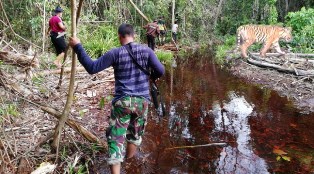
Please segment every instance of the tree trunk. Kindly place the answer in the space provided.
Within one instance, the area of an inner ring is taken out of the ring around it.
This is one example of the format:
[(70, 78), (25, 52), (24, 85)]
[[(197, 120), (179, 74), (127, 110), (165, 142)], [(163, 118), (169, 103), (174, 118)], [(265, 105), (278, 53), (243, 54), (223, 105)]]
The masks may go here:
[(136, 5), (137, 4), (133, 4), (135, 3), (131, 0), (128, 0), (133, 6), (140, 15), (148, 22), (149, 22), (148, 16), (147, 18)]
[(44, 0), (43, 3), (43, 28), (42, 33), (43, 31), (42, 36), (43, 34), (42, 43), (42, 52), (46, 51), (45, 50), (46, 33), (46, 0)]
[(216, 12), (215, 16), (214, 23), (213, 27), (214, 26), (213, 28), (215, 28), (217, 24), (218, 17), (220, 16), (222, 10), (222, 6), (224, 2), (224, 0), (220, 0), (217, 8), (216, 9), (217, 14)]
[[(58, 155), (58, 151), (61, 133), (63, 129), (65, 123), (67, 119), (73, 102), (74, 88), (75, 79), (76, 65), (76, 56), (75, 52), (72, 52), (72, 64), (69, 88), (68, 93), (67, 101), (61, 117), (57, 126), (56, 127), (54, 135), (54, 138), (51, 146), (54, 151), (55, 149)], [(71, 11), (72, 21), (71, 19), (72, 24), (71, 29), (72, 27), (72, 37), (76, 37), (76, 0), (71, 0)]]
[(175, 0), (172, 0), (172, 27), (174, 25), (175, 19)]

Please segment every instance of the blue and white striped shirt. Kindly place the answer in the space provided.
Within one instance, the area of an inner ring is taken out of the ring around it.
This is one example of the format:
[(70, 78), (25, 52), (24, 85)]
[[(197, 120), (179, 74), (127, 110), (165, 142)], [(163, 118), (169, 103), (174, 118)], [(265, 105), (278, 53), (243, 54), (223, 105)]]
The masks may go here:
[[(87, 54), (85, 50), (81, 44), (74, 45), (74, 50), (77, 55), (80, 62), (84, 67), (89, 74), (94, 74), (103, 70), (113, 65), (114, 70), (115, 82), (115, 93), (113, 103), (123, 97), (129, 96), (143, 97), (150, 101), (149, 86), (149, 76), (147, 75), (140, 69), (135, 64), (124, 46), (112, 49), (94, 61)], [(136, 60), (144, 69), (148, 70), (151, 68), (154, 72), (154, 77), (158, 78), (162, 76), (165, 72), (164, 66), (160, 62), (154, 53), (149, 47), (139, 44), (131, 42), (133, 43), (130, 43), (133, 54)]]

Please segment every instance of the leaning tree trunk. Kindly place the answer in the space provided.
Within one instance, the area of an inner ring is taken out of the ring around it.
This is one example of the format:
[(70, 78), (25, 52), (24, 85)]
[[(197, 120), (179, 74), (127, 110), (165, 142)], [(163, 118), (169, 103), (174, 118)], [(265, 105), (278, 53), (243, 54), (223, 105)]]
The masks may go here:
[(148, 22), (149, 22), (148, 16), (147, 18), (136, 5), (132, 0), (128, 0), (133, 6), (140, 15)]
[[(60, 136), (64, 126), (69, 114), (71, 106), (73, 102), (74, 88), (75, 79), (76, 65), (76, 55), (74, 51), (73, 50), (72, 57), (72, 64), (69, 88), (68, 95), (67, 99), (66, 104), (61, 117), (57, 126), (56, 127), (53, 140), (52, 145), (51, 144), (53, 150), (57, 150), (56, 151), (58, 155), (59, 141), (60, 143)], [(72, 27), (71, 25), (72, 31), (72, 36), (75, 37), (76, 37), (76, 0), (71, 0), (71, 5)]]

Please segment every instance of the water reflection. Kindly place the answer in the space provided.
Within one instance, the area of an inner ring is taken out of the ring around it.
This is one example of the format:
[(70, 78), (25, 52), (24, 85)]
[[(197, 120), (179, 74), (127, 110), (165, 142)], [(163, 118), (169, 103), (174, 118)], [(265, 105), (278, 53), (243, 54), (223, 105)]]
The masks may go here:
[[(189, 116), (187, 112), (183, 112), (184, 113), (178, 114), (176, 111), (176, 105), (172, 104), (170, 107), (169, 118), (169, 129), (173, 131), (170, 132), (170, 137), (174, 138), (175, 139), (179, 139), (181, 138), (193, 140), (193, 137), (190, 132), (189, 127)], [(186, 109), (184, 110), (186, 111)]]
[(251, 146), (250, 141), (251, 137), (250, 136), (251, 131), (248, 122), (248, 118), (252, 116), (254, 106), (248, 103), (243, 96), (238, 96), (233, 92), (229, 92), (229, 101), (223, 104), (223, 108), (221, 108), (219, 103), (217, 102), (214, 103), (212, 113), (214, 117), (215, 129), (214, 127), (213, 133), (222, 132), (226, 132), (233, 135), (236, 140), (236, 147), (228, 146), (223, 148), (217, 161), (216, 173), (236, 173), (240, 174), (247, 173), (268, 173), (267, 168), (266, 162), (261, 158), (254, 153)]

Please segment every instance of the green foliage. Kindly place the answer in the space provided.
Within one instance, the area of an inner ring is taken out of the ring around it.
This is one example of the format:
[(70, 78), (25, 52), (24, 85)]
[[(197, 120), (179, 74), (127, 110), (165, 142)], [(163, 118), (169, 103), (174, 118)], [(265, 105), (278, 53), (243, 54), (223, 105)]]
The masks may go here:
[(270, 7), (270, 14), (268, 19), (268, 23), (271, 24), (277, 24), (278, 14), (275, 4), (272, 4)]
[(290, 12), (286, 17), (286, 19), (287, 25), (292, 27), (295, 32), (299, 33), (303, 30), (305, 26), (309, 26), (314, 24), (314, 9), (311, 8), (307, 9), (303, 7), (300, 11), (294, 12)]
[(63, 161), (66, 160), (66, 159), (68, 155), (68, 153), (65, 146), (62, 148), (62, 149), (60, 157)]
[(236, 47), (236, 36), (232, 36), (228, 35), (224, 37), (223, 36), (223, 40), (225, 40), (225, 41), (222, 45), (218, 45), (216, 49), (216, 53), (215, 62), (219, 64), (222, 64), (224, 61), (227, 55), (227, 52), (229, 52), (235, 49)]
[(99, 26), (95, 27), (91, 26), (82, 27), (80, 31), (79, 36), (80, 37), (85, 48), (89, 55), (93, 58), (97, 58), (109, 50), (114, 47), (118, 47), (120, 44), (118, 40), (117, 34), (117, 30), (115, 27), (111, 26), (107, 26), (103, 25), (104, 26)]
[(99, 108), (102, 109), (104, 108), (105, 102), (104, 97), (101, 97), (101, 99), (99, 103)]
[(79, 115), (80, 117), (84, 117), (85, 116), (85, 112), (86, 113), (90, 110), (86, 109), (83, 109), (79, 110)]
[(104, 150), (103, 146), (101, 146), (95, 143), (92, 143), (91, 148), (91, 149), (93, 153), (97, 153)]
[(16, 104), (12, 103), (13, 104), (4, 104), (0, 105), (0, 116), (11, 116), (16, 117), (20, 115), (20, 113), (19, 112)]
[(301, 11), (294, 12), (290, 12), (286, 17), (287, 25), (292, 27), (293, 31), (293, 35), (294, 37), (292, 42), (291, 43), (292, 49), (294, 52), (313, 53), (314, 51), (314, 9), (310, 8), (308, 9), (302, 8)]
[(160, 61), (168, 65), (172, 62), (172, 60), (174, 57), (173, 53), (171, 51), (167, 51), (159, 50), (155, 52), (155, 53)]

